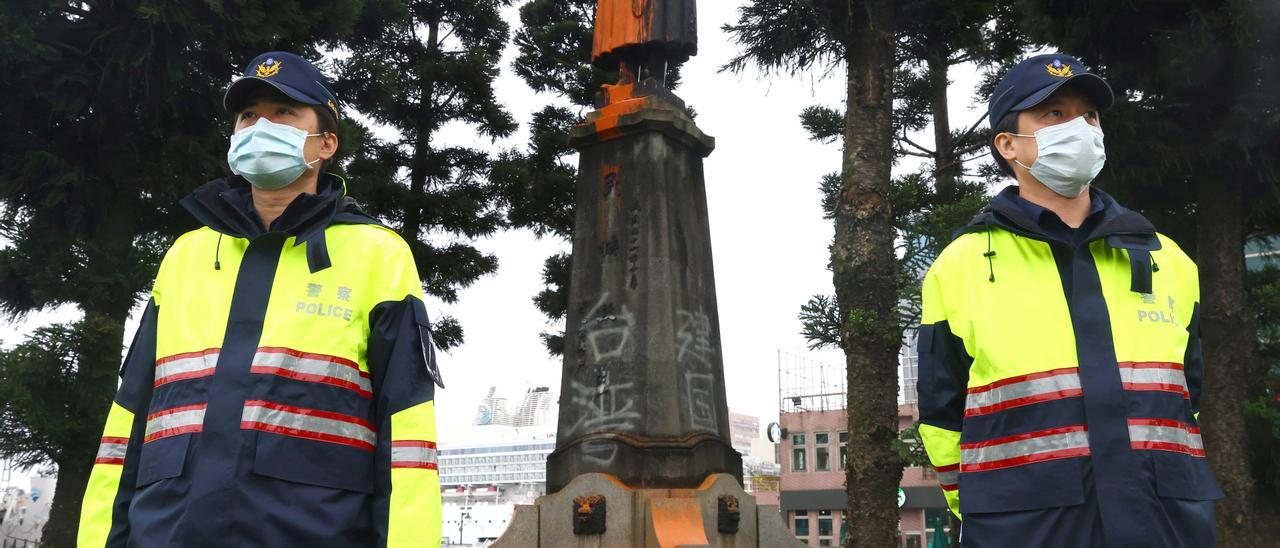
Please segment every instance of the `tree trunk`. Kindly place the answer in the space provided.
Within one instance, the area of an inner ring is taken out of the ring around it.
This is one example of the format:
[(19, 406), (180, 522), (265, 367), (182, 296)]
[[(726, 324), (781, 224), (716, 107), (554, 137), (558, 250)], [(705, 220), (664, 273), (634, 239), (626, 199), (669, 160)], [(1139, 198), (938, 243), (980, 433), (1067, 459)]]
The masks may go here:
[[(114, 203), (104, 203), (86, 242), (85, 270), (96, 274), (95, 290), (77, 304), (85, 314), (79, 326), (75, 355), (65, 357), (76, 364), (76, 394), (81, 397), (62, 410), (67, 425), (60, 435), (65, 442), (58, 454), (49, 456), (59, 467), (49, 519), (42, 532), (42, 545), (57, 548), (75, 546), (81, 505), (108, 413), (118, 386), (124, 340), (124, 326), (135, 303), (137, 288), (144, 285), (121, 276), (137, 257), (132, 238), (137, 231), (137, 218), (129, 201), (121, 200)], [(120, 110), (104, 113), (110, 127), (123, 125)], [(94, 160), (95, 165), (107, 165), (105, 160)]]
[(1255, 320), (1245, 302), (1244, 231), (1241, 178), (1229, 175), (1198, 184), (1198, 211), (1197, 215), (1198, 259), (1201, 281), (1201, 326), (1205, 364), (1204, 390), (1200, 407), (1204, 444), (1215, 473), (1227, 496), (1217, 504), (1219, 541), (1225, 546), (1257, 545), (1247, 540), (1257, 502), (1248, 453), (1244, 406), (1254, 395), (1265, 368), (1258, 355)]
[(835, 215), (835, 237), (831, 250), (832, 274), (842, 321), (841, 340), (847, 363), (849, 436), (846, 481), (848, 536), (844, 546), (878, 548), (896, 545), (898, 514), (895, 494), (902, 475), (903, 463), (891, 444), (897, 436), (897, 360), (901, 339), (896, 310), (897, 300), (890, 193), (891, 170), (893, 158), (892, 109), (892, 71), (895, 58), (891, 1), (867, 1), (864, 9), (854, 10), (846, 56), (849, 74), (842, 186)]
[[(410, 167), (410, 194), (405, 207), (402, 236), (414, 247), (421, 240), (423, 195), (426, 185), (431, 153), (431, 140), (434, 127), (433, 102), (434, 98), (435, 82), (431, 80), (424, 83), (420, 99), (421, 117), (414, 133), (414, 149)], [(435, 19), (426, 22), (428, 34), (426, 42), (424, 63), (438, 62), (440, 20)]]
[(955, 202), (956, 184), (961, 174), (961, 166), (957, 161), (955, 147), (949, 123), (949, 110), (947, 94), (949, 84), (948, 75), (950, 65), (944, 51), (943, 55), (931, 57), (927, 60), (927, 77), (930, 83), (930, 108), (934, 131), (934, 170), (935, 185), (939, 204), (949, 204)]
[(61, 449), (61, 455), (55, 458), (58, 466), (58, 474), (49, 519), (42, 530), (42, 545), (57, 548), (75, 546), (81, 505), (88, 479), (98, 447), (103, 425), (116, 390), (121, 356), (124, 326), (128, 316), (129, 309), (117, 303), (98, 307), (93, 304), (81, 305), (86, 309), (85, 318), (80, 328), (80, 345), (74, 358), (78, 367), (76, 382), (82, 386), (77, 392), (88, 397), (65, 410), (69, 432), (66, 439), (73, 440)]
[(76, 536), (82, 499), (83, 495), (93, 463), (93, 456), (75, 455), (58, 465), (54, 495), (49, 514), (49, 518), (42, 531), (41, 545), (54, 548), (71, 547), (76, 546)]

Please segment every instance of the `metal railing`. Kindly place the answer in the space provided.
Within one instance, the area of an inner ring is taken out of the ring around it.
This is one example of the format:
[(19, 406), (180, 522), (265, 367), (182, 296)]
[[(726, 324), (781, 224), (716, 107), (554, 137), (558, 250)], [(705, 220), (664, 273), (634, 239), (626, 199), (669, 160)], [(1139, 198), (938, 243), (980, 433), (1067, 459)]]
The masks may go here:
[(3, 539), (0, 539), (0, 548), (41, 548), (41, 543), (27, 539), (23, 539), (7, 536)]

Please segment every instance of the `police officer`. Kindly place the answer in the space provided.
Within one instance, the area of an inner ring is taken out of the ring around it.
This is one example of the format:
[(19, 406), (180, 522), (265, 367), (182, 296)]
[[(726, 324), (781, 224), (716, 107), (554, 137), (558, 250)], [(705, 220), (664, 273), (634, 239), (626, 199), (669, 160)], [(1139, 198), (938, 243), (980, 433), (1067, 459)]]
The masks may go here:
[(1092, 184), (1106, 160), (1100, 114), (1114, 103), (1110, 86), (1069, 55), (1052, 54), (1030, 57), (1004, 74), (990, 100), (991, 151), (998, 166), (1018, 183), (1002, 190), (941, 254), (925, 277), (919, 347), (920, 433), (952, 511), (962, 517), (962, 545), (977, 547), (1128, 547), (1213, 546), (1213, 501), (1223, 496), (1207, 464), (1197, 419), (1203, 373), (1199, 337), (1199, 292), (1196, 265), (1141, 215), (1125, 208)]
[(321, 170), (338, 150), (339, 103), (324, 75), (307, 60), (285, 51), (258, 55), (227, 91), (223, 102), (235, 120), (226, 160), (235, 176), (211, 181), (180, 202), (204, 227), (181, 236), (166, 253), (125, 363), (84, 499), (79, 532), (80, 546), (439, 546), (441, 536), (440, 496), (435, 443), (434, 388), (439, 382), (418, 272), (408, 246), (399, 236), (360, 211), (346, 194), (345, 181)]

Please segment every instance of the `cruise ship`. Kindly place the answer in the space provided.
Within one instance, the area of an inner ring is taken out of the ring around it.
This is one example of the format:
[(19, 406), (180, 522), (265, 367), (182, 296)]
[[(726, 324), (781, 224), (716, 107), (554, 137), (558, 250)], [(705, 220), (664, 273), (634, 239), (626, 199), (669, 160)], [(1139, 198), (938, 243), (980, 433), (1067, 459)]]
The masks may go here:
[(456, 444), (441, 443), (439, 463), (443, 501), (443, 546), (483, 547), (497, 539), (505, 531), (516, 504), (532, 504), (537, 497), (545, 494), (547, 457), (555, 449), (555, 435), (558, 406), (555, 394), (547, 387), (529, 387), (515, 402), (497, 393), (497, 387), (491, 387), (487, 396), (480, 403), (465, 442)]

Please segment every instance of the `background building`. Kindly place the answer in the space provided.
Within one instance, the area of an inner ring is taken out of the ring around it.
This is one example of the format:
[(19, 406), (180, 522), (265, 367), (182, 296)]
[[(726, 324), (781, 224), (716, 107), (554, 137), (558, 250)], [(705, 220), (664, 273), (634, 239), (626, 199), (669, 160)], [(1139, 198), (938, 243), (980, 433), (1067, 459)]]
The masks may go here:
[(496, 396), (497, 386), (491, 386), (487, 395), (479, 405), (473, 422), (473, 426), (505, 426), (519, 428), (538, 427), (547, 423), (547, 419), (557, 412), (557, 400), (548, 387), (537, 387), (528, 389), (523, 395), (518, 405), (513, 409), (509, 408), (508, 398)]
[(760, 418), (730, 411), (729, 415), (731, 445), (743, 456), (743, 476), (744, 490), (755, 495), (759, 504), (778, 505), (779, 469), (776, 446), (763, 437)]
[(760, 419), (757, 417), (734, 412), (729, 412), (730, 432), (730, 439), (732, 447), (741, 453), (746, 454), (750, 452), (752, 443), (756, 440), (760, 438)]
[(48, 520), (55, 487), (56, 478), (37, 475), (30, 477), (25, 486), (14, 485), (8, 461), (0, 462), (0, 547), (35, 548), (39, 546), (44, 526)]
[[(783, 438), (779, 444), (780, 486), (779, 506), (789, 527), (797, 537), (806, 540), (810, 546), (840, 546), (844, 529), (846, 444), (847, 440), (846, 379), (844, 366), (823, 364), (794, 353), (779, 352), (779, 409)], [(905, 469), (899, 492), (900, 530), (899, 546), (910, 548), (946, 546), (948, 514), (944, 497), (931, 467), (913, 467)], [(910, 428), (918, 419), (915, 394), (916, 360), (914, 350), (907, 348), (903, 353), (899, 369), (901, 385), (911, 389), (900, 392), (898, 414), (900, 429)]]

